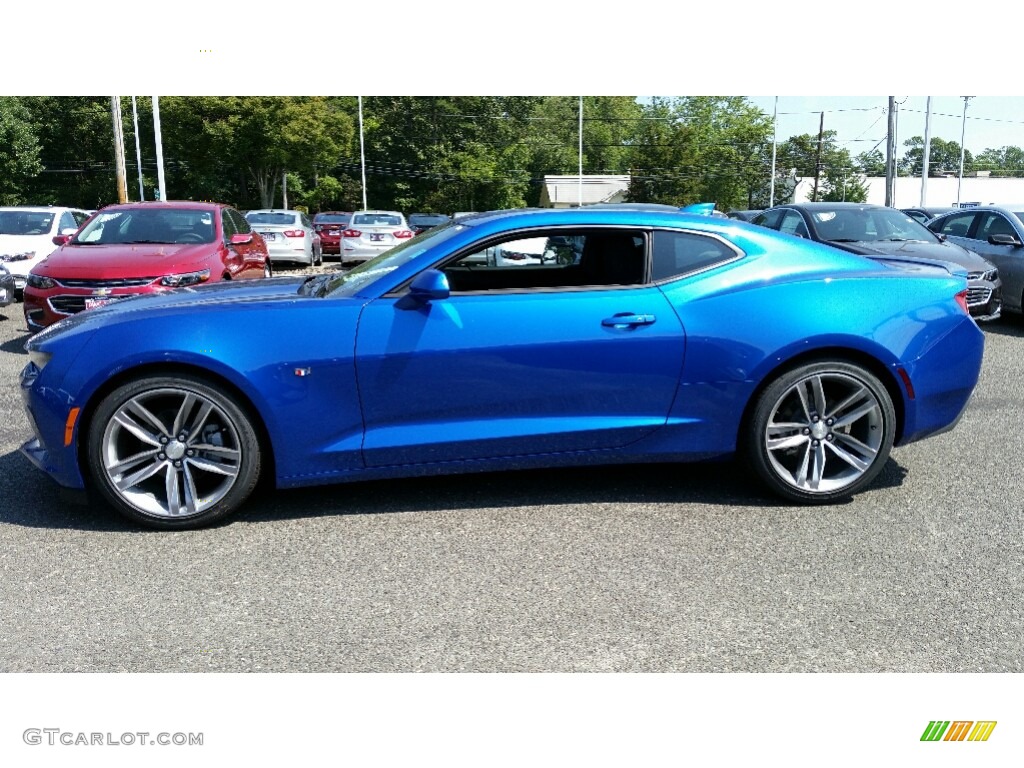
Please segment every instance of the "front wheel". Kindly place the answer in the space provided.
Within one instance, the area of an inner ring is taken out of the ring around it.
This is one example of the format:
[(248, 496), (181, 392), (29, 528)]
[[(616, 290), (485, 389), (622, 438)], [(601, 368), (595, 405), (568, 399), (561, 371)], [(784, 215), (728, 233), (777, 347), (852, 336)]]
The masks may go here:
[(118, 387), (101, 401), (88, 427), (87, 455), (89, 472), (97, 488), (116, 510), (129, 518), (150, 527), (183, 529), (200, 527), (214, 523), (235, 511), (252, 492), (259, 477), (261, 459), (258, 441), (250, 418), (223, 389), (193, 375), (180, 375), (144, 377)]
[(748, 460), (762, 480), (778, 495), (803, 503), (826, 503), (854, 493), (866, 486), (878, 475), (888, 458), (895, 436), (895, 412), (890, 395), (876, 376), (858, 365), (835, 361), (807, 364), (782, 374), (760, 395), (748, 423), (744, 441)]

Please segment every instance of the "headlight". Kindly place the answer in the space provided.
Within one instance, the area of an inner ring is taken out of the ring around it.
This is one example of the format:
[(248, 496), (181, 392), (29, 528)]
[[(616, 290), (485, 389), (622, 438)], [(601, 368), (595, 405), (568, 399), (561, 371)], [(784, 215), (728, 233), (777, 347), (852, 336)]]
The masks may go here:
[(0, 254), (0, 262), (12, 262), (26, 260), (34, 258), (36, 252), (32, 251), (18, 253)]
[(45, 367), (52, 357), (52, 352), (46, 352), (36, 349), (28, 350), (30, 362), (34, 365), (41, 371)]
[(31, 273), (30, 273), (27, 279), (27, 284), (32, 287), (43, 290), (54, 288), (57, 284), (52, 278)]
[(198, 284), (208, 281), (211, 273), (208, 268), (204, 270), (188, 273), (168, 275), (164, 277), (160, 280), (160, 285), (167, 287), (180, 287)]

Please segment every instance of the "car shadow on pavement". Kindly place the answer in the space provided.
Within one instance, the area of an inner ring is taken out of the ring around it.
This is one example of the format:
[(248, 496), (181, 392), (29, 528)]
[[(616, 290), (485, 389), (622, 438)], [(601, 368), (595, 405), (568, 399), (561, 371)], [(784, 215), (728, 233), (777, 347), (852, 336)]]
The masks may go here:
[(985, 333), (990, 333), (1020, 338), (1024, 336), (1024, 316), (1013, 314), (1004, 313), (999, 319), (993, 322), (984, 323), (979, 325)]
[(31, 335), (26, 329), (22, 335), (4, 342), (0, 344), (0, 351), (18, 354), (26, 354), (24, 346)]
[[(354, 483), (281, 491), (250, 501), (238, 516), (239, 521), (255, 523), (273, 520), (323, 516), (422, 512), (480, 508), (504, 508), (590, 504), (618, 504), (637, 505), (684, 504), (735, 507), (785, 508), (792, 505), (763, 489), (745, 468), (732, 461), (709, 463), (624, 465), (580, 468), (502, 472)], [(900, 486), (908, 472), (891, 457), (870, 488), (876, 489)], [(847, 498), (834, 503), (847, 504), (853, 499)]]
[(13, 451), (0, 456), (0, 478), (4, 478), (0, 487), (0, 525), (7, 524), (38, 528), (101, 531), (121, 531), (141, 528), (122, 518), (106, 506), (96, 503), (89, 504), (83, 495), (73, 498), (18, 452)]
[[(237, 514), (224, 521), (225, 525), (330, 516), (426, 512), (449, 510), (597, 504), (655, 505), (682, 504), (740, 507), (784, 508), (792, 505), (762, 489), (756, 480), (734, 462), (719, 463), (634, 465), (484, 473), (438, 477), (358, 482), (258, 493), (248, 500)], [(125, 519), (103, 503), (63, 491), (16, 451), (0, 456), (0, 477), (17, 479), (10, 482), (19, 492), (6, 488), (0, 496), (0, 523), (39, 528), (97, 531), (147, 530)], [(907, 471), (891, 458), (870, 488), (877, 489), (901, 486)], [(850, 499), (841, 499), (838, 504), (850, 503)]]

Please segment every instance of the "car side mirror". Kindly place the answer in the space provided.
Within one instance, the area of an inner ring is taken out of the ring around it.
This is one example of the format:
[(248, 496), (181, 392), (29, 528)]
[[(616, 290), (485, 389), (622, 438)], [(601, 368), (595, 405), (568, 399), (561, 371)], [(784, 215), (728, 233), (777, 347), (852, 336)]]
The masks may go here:
[(243, 245), (251, 243), (253, 239), (252, 234), (240, 233), (236, 233), (231, 236), (229, 241), (231, 245)]
[(1013, 235), (1005, 234), (994, 234), (989, 236), (988, 241), (991, 245), (1002, 245), (1019, 246), (1022, 244), (1020, 240)]
[(52, 241), (54, 245), (61, 246), (65, 244), (69, 241), (76, 230), (75, 230), (68, 234), (61, 234), (53, 236)]
[(434, 301), (447, 299), (450, 295), (450, 291), (448, 279), (444, 273), (434, 269), (428, 269), (417, 276), (410, 285), (408, 293), (399, 299), (396, 306), (402, 309), (408, 309), (417, 308)]

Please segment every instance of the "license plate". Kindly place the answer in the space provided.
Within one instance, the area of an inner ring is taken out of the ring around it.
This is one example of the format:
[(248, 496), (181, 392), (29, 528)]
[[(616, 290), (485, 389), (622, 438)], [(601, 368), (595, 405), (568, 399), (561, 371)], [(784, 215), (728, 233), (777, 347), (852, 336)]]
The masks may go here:
[(87, 310), (97, 308), (108, 304), (116, 300), (112, 298), (85, 298), (85, 309)]
[(378, 242), (383, 241), (384, 237), (384, 235), (380, 234), (371, 234), (370, 236), (370, 240), (374, 242)]
[(266, 232), (262, 233), (263, 238), (267, 241), (272, 241), (276, 239), (276, 234), (272, 232)]

